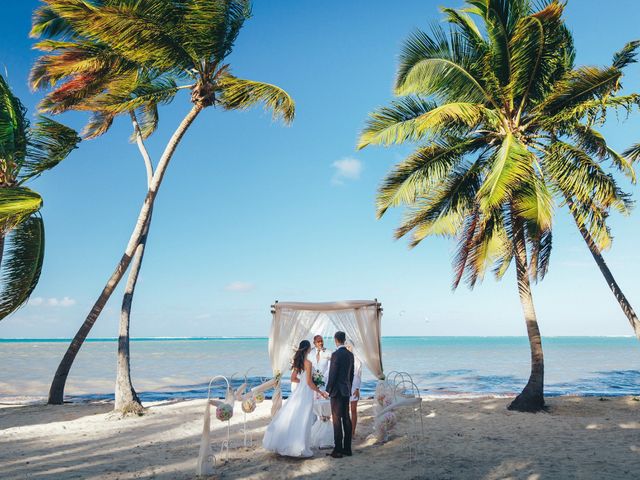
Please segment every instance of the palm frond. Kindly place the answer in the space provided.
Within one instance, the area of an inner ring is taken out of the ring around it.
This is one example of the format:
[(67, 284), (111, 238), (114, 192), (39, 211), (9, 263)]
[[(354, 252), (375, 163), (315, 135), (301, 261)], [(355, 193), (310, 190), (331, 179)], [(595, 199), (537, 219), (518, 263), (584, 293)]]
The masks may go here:
[(471, 17), (465, 11), (449, 8), (441, 7), (441, 11), (445, 14), (446, 19), (449, 23), (458, 27), (458, 31), (461, 32), (465, 40), (477, 50), (483, 50), (487, 48), (487, 45), (479, 28)]
[(4, 78), (0, 75), (0, 170), (0, 184), (9, 185), (13, 184), (21, 163), (26, 155), (27, 141), (27, 132), (30, 124), (26, 118), (26, 110), (18, 98), (12, 93), (10, 88)]
[(633, 164), (634, 160), (631, 158), (620, 154), (613, 149), (607, 146), (607, 155), (611, 160), (616, 169), (625, 175), (632, 183), (636, 183), (637, 178)]
[(536, 175), (530, 175), (528, 178), (524, 179), (519, 189), (513, 197), (512, 204), (514, 213), (519, 217), (524, 219), (530, 224), (535, 226), (540, 230), (547, 230), (551, 228), (554, 207), (552, 194), (543, 180), (543, 179)]
[(0, 244), (4, 243), (4, 253), (0, 267), (0, 319), (3, 319), (25, 303), (35, 288), (39, 279), (43, 263), (45, 243), (44, 226), (42, 219), (39, 215), (33, 215), (22, 222), (9, 233)]
[(175, 25), (183, 16), (183, 5), (178, 2), (170, 2), (159, 0), (144, 0), (132, 2), (108, 2), (102, 5), (97, 5), (86, 0), (44, 0), (56, 15), (73, 26), (74, 31), (81, 37), (108, 45), (125, 58), (133, 62), (144, 64), (152, 68), (170, 70), (177, 74), (183, 73), (197, 65), (199, 60), (186, 51), (174, 29)]
[(10, 187), (6, 188), (0, 188), (0, 232), (6, 232), (40, 209), (42, 205), (42, 197), (37, 193), (27, 188), (21, 187)]
[(640, 160), (640, 143), (636, 143), (624, 151), (623, 155), (633, 162)]
[(624, 68), (630, 64), (637, 62), (637, 58), (638, 49), (640, 46), (640, 40), (636, 40), (626, 44), (622, 49), (614, 54), (612, 62), (612, 67), (620, 69)]
[(116, 114), (99, 111), (93, 111), (87, 123), (83, 129), (81, 134), (83, 138), (88, 140), (96, 138), (106, 133), (112, 125), (115, 118)]
[(378, 218), (382, 217), (389, 208), (398, 206), (402, 204), (409, 205), (416, 201), (419, 196), (425, 196), (433, 186), (444, 180), (456, 165), (462, 160), (465, 155), (473, 153), (485, 145), (483, 139), (470, 139), (466, 140), (453, 138), (446, 142), (436, 143), (420, 148), (399, 164), (386, 176), (378, 191), (376, 199), (377, 213)]
[(37, 122), (30, 130), (26, 157), (21, 169), (19, 180), (20, 184), (56, 166), (64, 159), (76, 148), (81, 139), (74, 130), (64, 125), (46, 117), (40, 116)]
[(631, 113), (633, 109), (640, 106), (640, 95), (636, 94), (628, 94), (630, 95), (610, 96), (594, 100), (588, 100), (581, 102), (569, 108), (564, 108), (552, 115), (545, 115), (538, 118), (537, 123), (542, 127), (546, 129), (570, 130), (576, 123), (585, 120), (588, 125), (601, 124), (606, 120), (607, 111), (610, 109), (617, 111), (622, 110), (626, 111), (627, 116)]
[(564, 109), (576, 106), (583, 102), (600, 98), (605, 95), (617, 91), (622, 74), (619, 69), (613, 68), (582, 67), (573, 71), (562, 81), (557, 84), (554, 90), (536, 109), (545, 115), (553, 115)]
[[(143, 139), (147, 139), (157, 128), (159, 121), (158, 103), (147, 103), (136, 111), (136, 114), (141, 134)], [(130, 142), (135, 142), (135, 131), (130, 138)]]
[(416, 96), (408, 96), (392, 102), (390, 106), (380, 108), (370, 114), (365, 127), (360, 136), (357, 148), (361, 149), (371, 144), (380, 145), (389, 145), (395, 143), (401, 143), (408, 140), (418, 140), (416, 125), (416, 120), (420, 117), (436, 108), (437, 104)]
[[(409, 208), (400, 225), (396, 230), (395, 235), (397, 239), (402, 237), (414, 229), (421, 227), (422, 229), (429, 228), (438, 220), (446, 217), (455, 218), (451, 215), (456, 213), (462, 216), (472, 208), (479, 183), (480, 167), (484, 159), (480, 158), (470, 165), (460, 165), (443, 181), (415, 201)], [(410, 246), (414, 247), (426, 237), (413, 236)]]
[(117, 115), (145, 107), (147, 105), (170, 104), (180, 89), (177, 85), (175, 79), (169, 76), (159, 76), (154, 78), (143, 71), (132, 72), (130, 77), (111, 82), (107, 91), (91, 96), (75, 107), (80, 110), (100, 111)]
[(218, 63), (230, 54), (238, 34), (244, 23), (251, 15), (251, 2), (247, 0), (191, 0), (185, 3), (182, 24), (184, 28), (183, 40), (181, 43), (193, 58), (207, 59), (211, 58), (213, 62)]
[(510, 66), (510, 80), (507, 90), (511, 99), (519, 103), (519, 110), (523, 111), (528, 101), (537, 102), (551, 91), (556, 72), (564, 65), (565, 58), (557, 52), (563, 48), (567, 38), (562, 27), (562, 20), (563, 6), (556, 2), (552, 2), (540, 11), (521, 19), (516, 25), (514, 33), (509, 42), (509, 49), (511, 57)]
[(552, 231), (549, 227), (541, 230), (537, 229), (533, 235), (530, 234), (530, 242), (532, 246), (531, 250), (529, 266), (529, 272), (531, 279), (537, 282), (542, 281), (546, 275), (549, 268), (552, 249)]
[(479, 125), (482, 121), (486, 121), (490, 124), (495, 124), (499, 121), (491, 110), (477, 104), (458, 102), (436, 106), (435, 104), (411, 97), (407, 97), (401, 101), (392, 103), (391, 107), (385, 107), (371, 114), (368, 122), (358, 144), (358, 148), (362, 148), (370, 144), (377, 144), (388, 145), (392, 143), (401, 143), (408, 140), (424, 140), (435, 136), (458, 135), (468, 132)]
[(32, 28), (29, 35), (33, 38), (47, 37), (51, 38), (56, 37), (61, 38), (74, 37), (75, 33), (72, 26), (64, 19), (59, 16), (49, 5), (45, 4), (34, 10), (32, 18)]
[(485, 103), (493, 101), (481, 84), (482, 78), (481, 72), (476, 63), (478, 53), (459, 35), (452, 34), (448, 35), (440, 28), (433, 27), (431, 36), (422, 31), (415, 32), (405, 43), (400, 56), (400, 64), (396, 81), (396, 95), (432, 95), (443, 103), (456, 102)]
[(531, 161), (531, 153), (509, 132), (504, 138), (501, 144), (492, 157), (490, 169), (483, 183), (478, 192), (478, 197), (482, 211), (487, 213), (496, 208), (501, 204), (511, 198), (512, 194), (532, 172)]
[(225, 109), (232, 110), (244, 110), (252, 107), (258, 104), (263, 104), (265, 109), (272, 112), (273, 120), (281, 119), (288, 124), (293, 121), (295, 114), (295, 103), (286, 91), (274, 85), (266, 83), (238, 78), (231, 75), (226, 75), (219, 82), (222, 91), (220, 99), (220, 103)]
[(566, 197), (574, 197), (577, 202), (588, 204), (593, 202), (600, 208), (614, 208), (624, 213), (628, 210), (627, 195), (622, 192), (611, 175), (606, 173), (599, 164), (580, 148), (558, 140), (550, 149), (544, 160), (545, 168), (545, 174)]

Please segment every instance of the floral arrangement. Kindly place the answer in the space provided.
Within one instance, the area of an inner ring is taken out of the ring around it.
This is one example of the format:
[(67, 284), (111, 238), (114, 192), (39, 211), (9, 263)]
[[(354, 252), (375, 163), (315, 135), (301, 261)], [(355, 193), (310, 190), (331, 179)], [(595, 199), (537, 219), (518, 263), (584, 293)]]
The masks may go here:
[(312, 380), (314, 384), (318, 387), (326, 386), (325, 385), (324, 377), (323, 374), (317, 369), (313, 371), (312, 376)]
[(262, 403), (265, 399), (265, 394), (262, 392), (258, 392), (260, 393), (256, 393), (254, 398), (256, 403)]
[(241, 405), (243, 412), (248, 413), (252, 413), (256, 408), (256, 400), (251, 397), (244, 400)]
[(216, 407), (216, 418), (221, 421), (228, 421), (232, 418), (233, 414), (233, 406), (227, 403), (222, 403)]

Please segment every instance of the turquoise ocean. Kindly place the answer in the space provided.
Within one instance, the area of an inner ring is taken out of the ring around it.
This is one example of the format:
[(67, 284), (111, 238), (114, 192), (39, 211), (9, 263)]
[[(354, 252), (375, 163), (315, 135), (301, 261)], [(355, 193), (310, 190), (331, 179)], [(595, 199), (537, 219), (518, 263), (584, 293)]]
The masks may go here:
[[(424, 396), (441, 397), (468, 395), (511, 395), (520, 391), (526, 382), (529, 371), (529, 349), (526, 337), (382, 337), (383, 364), (385, 372), (402, 371), (410, 373)], [(270, 376), (267, 338), (138, 338), (131, 341), (132, 378), (142, 401), (150, 401), (207, 397), (209, 379), (217, 375), (232, 377), (234, 385), (239, 385), (246, 375), (252, 385)], [(568, 395), (603, 396), (640, 395), (640, 342), (632, 337), (545, 337), (543, 343), (545, 358), (545, 389), (547, 396)], [(0, 339), (0, 403), (39, 401), (46, 397), (50, 380), (70, 340), (64, 339)], [(84, 345), (77, 358), (67, 383), (67, 400), (74, 401), (113, 398), (117, 344), (116, 339), (90, 339)], [(375, 385), (374, 377), (363, 367), (363, 397), (372, 395)], [(213, 389), (215, 395), (220, 395), (223, 385), (215, 382)], [(283, 389), (288, 392), (288, 377)]]

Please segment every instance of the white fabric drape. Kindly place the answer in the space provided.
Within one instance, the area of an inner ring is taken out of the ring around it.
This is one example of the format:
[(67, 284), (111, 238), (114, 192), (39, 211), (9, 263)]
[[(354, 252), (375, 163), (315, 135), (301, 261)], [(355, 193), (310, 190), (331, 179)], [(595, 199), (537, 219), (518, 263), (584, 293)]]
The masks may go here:
[(344, 331), (347, 337), (353, 344), (354, 349), (359, 358), (370, 371), (379, 379), (384, 379), (381, 355), (380, 336), (380, 319), (378, 313), (378, 305), (357, 308), (352, 310), (331, 312), (329, 315), (334, 325), (340, 330)]
[[(367, 368), (379, 379), (384, 379), (381, 357), (380, 337), (381, 333), (380, 325), (381, 307), (376, 301), (347, 301), (330, 303), (309, 303), (293, 302), (275, 303), (273, 313), (273, 318), (269, 340), (269, 352), (271, 364), (274, 375), (288, 373), (292, 357), (301, 340), (311, 340), (312, 333), (324, 330), (330, 322), (339, 330), (344, 331), (353, 344), (355, 352)], [(272, 408), (273, 415), (280, 407), (281, 390), (278, 386), (274, 392), (274, 400)]]
[(207, 476), (215, 474), (215, 463), (213, 451), (211, 446), (210, 431), (210, 402), (207, 398), (203, 424), (203, 431), (196, 468), (196, 476)]
[(286, 309), (277, 309), (270, 333), (269, 342), (269, 353), (271, 362), (271, 366), (274, 374), (288, 372), (291, 360), (295, 351), (298, 347), (300, 342), (306, 338), (313, 327), (321, 312), (306, 311)]

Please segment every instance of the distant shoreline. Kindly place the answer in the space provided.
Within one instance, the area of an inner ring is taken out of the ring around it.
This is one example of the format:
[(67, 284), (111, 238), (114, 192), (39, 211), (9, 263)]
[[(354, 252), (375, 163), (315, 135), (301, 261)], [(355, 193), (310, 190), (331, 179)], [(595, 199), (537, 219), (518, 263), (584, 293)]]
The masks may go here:
[[(201, 337), (131, 337), (130, 341), (197, 341), (220, 340), (267, 340), (269, 336), (203, 336)], [(430, 338), (453, 339), (526, 339), (526, 336), (507, 335), (501, 336), (461, 336), (439, 335), (395, 336), (382, 336), (383, 339), (409, 339)], [(28, 338), (0, 338), (0, 343), (35, 343), (39, 342), (46, 343), (70, 342), (73, 338)], [(556, 338), (565, 339), (611, 338), (634, 338), (634, 335), (557, 335), (555, 336), (543, 336), (542, 339), (552, 339)], [(118, 342), (118, 337), (100, 337), (96, 338), (89, 338), (84, 341), (88, 342)]]

